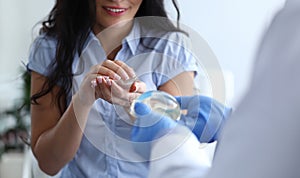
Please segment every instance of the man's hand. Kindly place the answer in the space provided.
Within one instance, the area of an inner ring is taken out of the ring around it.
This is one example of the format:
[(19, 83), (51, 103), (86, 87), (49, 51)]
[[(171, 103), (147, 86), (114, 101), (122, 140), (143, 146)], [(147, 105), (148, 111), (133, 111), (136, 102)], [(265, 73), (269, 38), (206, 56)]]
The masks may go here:
[(160, 115), (154, 112), (146, 105), (142, 103), (136, 103), (134, 107), (135, 112), (137, 117), (134, 123), (133, 129), (131, 135), (131, 140), (135, 142), (144, 142), (140, 144), (134, 145), (134, 150), (148, 160), (150, 154), (151, 146), (152, 141), (159, 138), (168, 133), (173, 129), (179, 124), (187, 126), (196, 136), (198, 140), (202, 143), (209, 143), (217, 140), (218, 135), (225, 121), (231, 113), (231, 109), (224, 106), (224, 105), (213, 99), (205, 96), (184, 96), (175, 98), (179, 102), (181, 110), (187, 110), (187, 115), (181, 115), (181, 118), (178, 122), (168, 117)]
[(195, 96), (186, 96), (176, 97), (176, 99), (179, 103), (182, 110), (187, 110), (187, 115), (181, 115), (181, 119), (180, 119), (179, 123), (189, 127), (196, 136), (201, 143), (209, 143), (217, 140), (220, 131), (224, 123), (231, 113), (231, 109), (225, 106), (212, 98), (204, 96), (197, 95)]
[(151, 144), (152, 141), (164, 135), (174, 128), (178, 124), (175, 121), (167, 117), (158, 114), (153, 112), (152, 111), (148, 106), (142, 103), (136, 102), (134, 108), (135, 112), (137, 116), (137, 117), (134, 123), (133, 129), (131, 135), (131, 140), (135, 142), (144, 142), (134, 146), (135, 151), (145, 158), (148, 159), (150, 154)]

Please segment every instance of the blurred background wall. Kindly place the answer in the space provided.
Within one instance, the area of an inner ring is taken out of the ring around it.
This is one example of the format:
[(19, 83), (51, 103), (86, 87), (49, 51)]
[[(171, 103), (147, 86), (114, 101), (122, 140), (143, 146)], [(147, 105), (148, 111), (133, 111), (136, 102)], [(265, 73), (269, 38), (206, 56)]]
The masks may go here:
[(180, 6), (182, 17), (182, 22), (195, 30), (206, 40), (216, 56), (220, 64), (223, 71), (227, 72), (227, 87), (230, 91), (226, 91), (227, 97), (227, 103), (231, 105), (236, 105), (247, 88), (250, 77), (250, 73), (252, 69), (252, 65), (258, 45), (262, 36), (272, 17), (284, 4), (285, 0), (178, 0)]
[(36, 33), (38, 31), (33, 31), (33, 28), (37, 22), (44, 18), (48, 12), (51, 8), (54, 2), (53, 0), (28, 0), (24, 1), (20, 0), (0, 0), (0, 87), (0, 111), (13, 105), (14, 100), (20, 96), (20, 83), (19, 76), (21, 68), (23, 68), (22, 63), (27, 61), (28, 53), (30, 44), (33, 38), (33, 33)]

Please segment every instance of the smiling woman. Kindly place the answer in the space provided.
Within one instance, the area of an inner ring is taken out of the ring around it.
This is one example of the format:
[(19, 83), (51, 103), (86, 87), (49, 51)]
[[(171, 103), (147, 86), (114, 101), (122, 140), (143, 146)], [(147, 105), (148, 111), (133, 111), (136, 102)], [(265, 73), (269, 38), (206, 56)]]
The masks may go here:
[[(173, 95), (191, 95), (193, 91), (193, 80), (196, 69), (195, 59), (187, 47), (188, 36), (168, 19), (163, 0), (57, 0), (56, 4), (45, 21), (39, 35), (31, 46), (28, 68), (31, 72), (31, 147), (41, 169), (48, 174), (64, 177), (145, 177), (148, 173), (148, 162), (135, 153), (130, 142), (130, 136), (132, 125), (128, 111), (131, 101), (139, 96), (147, 90), (161, 90)], [(129, 90), (121, 84), (128, 80), (133, 82), (134, 90)]]

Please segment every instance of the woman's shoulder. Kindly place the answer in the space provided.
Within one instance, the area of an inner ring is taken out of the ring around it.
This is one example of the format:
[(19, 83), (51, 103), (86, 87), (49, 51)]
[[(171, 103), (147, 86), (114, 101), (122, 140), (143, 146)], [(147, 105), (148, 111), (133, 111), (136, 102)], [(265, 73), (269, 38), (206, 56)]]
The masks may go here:
[(56, 49), (57, 39), (55, 37), (48, 35), (44, 33), (42, 33), (35, 37), (34, 42), (33, 40), (32, 46), (33, 48), (37, 48)]
[(32, 43), (30, 47), (29, 59), (29, 63), (43, 63), (43, 65), (47, 66), (46, 64), (50, 63), (54, 57), (56, 52), (56, 48), (57, 40), (54, 38), (48, 35), (44, 34), (38, 34), (40, 35), (36, 36)]
[(159, 37), (159, 42), (165, 46), (164, 49), (180, 50), (184, 49), (188, 50), (187, 49), (191, 48), (191, 41), (189, 37), (183, 32), (179, 31), (170, 31), (163, 34), (163, 35)]

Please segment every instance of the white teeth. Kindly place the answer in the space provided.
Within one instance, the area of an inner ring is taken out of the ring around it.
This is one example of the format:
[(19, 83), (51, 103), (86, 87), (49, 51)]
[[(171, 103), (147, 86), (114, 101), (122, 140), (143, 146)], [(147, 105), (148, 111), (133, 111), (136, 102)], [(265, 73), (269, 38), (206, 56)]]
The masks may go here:
[(119, 13), (125, 11), (125, 9), (118, 9), (106, 8), (106, 9), (115, 13)]

